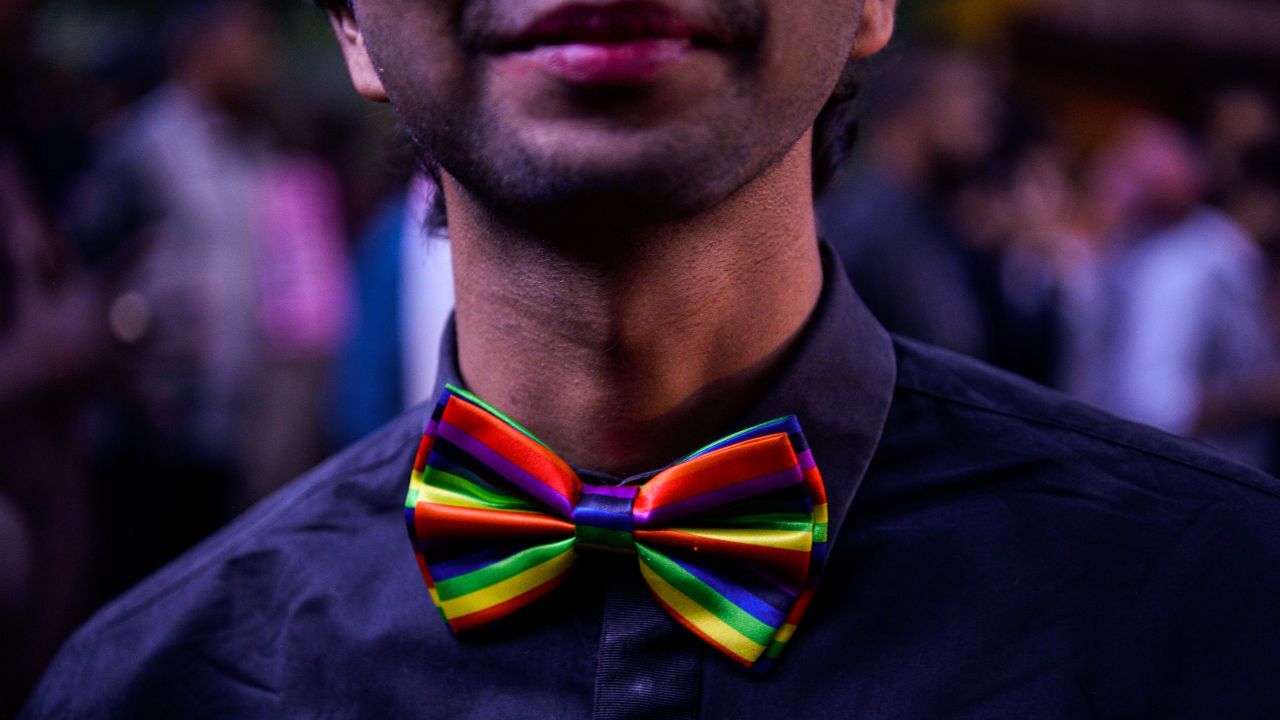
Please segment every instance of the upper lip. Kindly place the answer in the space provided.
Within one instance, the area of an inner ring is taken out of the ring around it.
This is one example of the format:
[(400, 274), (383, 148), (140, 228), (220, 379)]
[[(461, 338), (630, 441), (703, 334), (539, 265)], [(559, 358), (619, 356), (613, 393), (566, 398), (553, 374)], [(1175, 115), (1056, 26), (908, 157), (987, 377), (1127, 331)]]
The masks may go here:
[(580, 43), (585, 44), (617, 44), (636, 41), (669, 39), (688, 40), (699, 46), (713, 46), (722, 44), (728, 40), (710, 27), (701, 26), (661, 4), (647, 0), (623, 0), (606, 4), (576, 2), (558, 6), (539, 15), (519, 29), (497, 34), (489, 44), (492, 51), (519, 52), (537, 47)]

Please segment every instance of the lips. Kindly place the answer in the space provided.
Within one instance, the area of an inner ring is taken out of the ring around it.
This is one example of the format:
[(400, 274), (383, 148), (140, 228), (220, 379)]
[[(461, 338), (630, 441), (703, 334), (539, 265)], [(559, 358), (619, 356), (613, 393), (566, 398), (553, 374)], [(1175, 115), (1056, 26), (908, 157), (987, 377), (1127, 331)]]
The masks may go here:
[(494, 49), (500, 54), (534, 65), (546, 73), (567, 83), (586, 86), (631, 86), (650, 83), (699, 49), (716, 47), (722, 41), (713, 34), (656, 2), (625, 0), (608, 5), (570, 4), (541, 15), (522, 30), (501, 40)]
[(645, 39), (608, 44), (586, 43), (572, 43), (535, 48), (522, 54), (527, 60), (542, 67), (547, 72), (573, 84), (592, 86), (615, 86), (638, 85), (653, 81), (666, 70), (678, 63), (694, 50), (691, 41), (678, 39)]
[(709, 32), (701, 32), (692, 23), (680, 17), (664, 6), (651, 2), (630, 0), (606, 5), (570, 4), (551, 11), (541, 16), (507, 43), (511, 50), (525, 50), (540, 46), (575, 44), (609, 45), (648, 40), (681, 39), (692, 41), (698, 36), (707, 41), (712, 40)]

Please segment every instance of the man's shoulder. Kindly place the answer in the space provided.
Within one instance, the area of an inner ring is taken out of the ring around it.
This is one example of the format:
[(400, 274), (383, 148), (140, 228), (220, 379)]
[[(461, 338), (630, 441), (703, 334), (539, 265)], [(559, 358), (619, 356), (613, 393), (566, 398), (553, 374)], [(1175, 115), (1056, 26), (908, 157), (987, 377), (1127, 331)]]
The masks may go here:
[(409, 470), (425, 419), (426, 409), (416, 409), (403, 415), (362, 440), (350, 446), (256, 505), (243, 515), (172, 563), (148, 578), (100, 612), (90, 626), (121, 621), (154, 604), (199, 575), (208, 573), (237, 556), (249, 554), (274, 543), (275, 537), (300, 531), (315, 531), (331, 522), (349, 522), (385, 513), (392, 504), (398, 510), (403, 494), (395, 494), (400, 487), (407, 488)]
[[(399, 565), (413, 566), (400, 513), (415, 449), (428, 409), (418, 407), (294, 481), (96, 613), (65, 645), (35, 693), (24, 717), (77, 715), (67, 702), (100, 702), (108, 715), (157, 692), (171, 671), (196, 672), (186, 666), (196, 657), (212, 666), (221, 655), (263, 650), (282, 630), (283, 619), (311, 600), (348, 604), (363, 583), (366, 587), (403, 574), (387, 572), (375, 559), (380, 555), (400, 559)], [(404, 549), (398, 556), (386, 548)]]
[(951, 430), (964, 434), (977, 451), (1066, 466), (1093, 465), (1093, 472), (1080, 475), (1083, 483), (1091, 476), (1104, 476), (1149, 486), (1154, 492), (1177, 492), (1189, 489), (1246, 499), (1280, 512), (1280, 480), (1229, 459), (1205, 445), (1110, 415), (1041, 385), (956, 354), (905, 338), (894, 338), (898, 361), (897, 393), (904, 403), (917, 407), (929, 406), (956, 424)]
[(1275, 717), (1269, 678), (1277, 672), (1275, 598), (1280, 591), (1280, 482), (1189, 441), (1115, 418), (1047, 389), (953, 354), (904, 340), (897, 340), (898, 375), (893, 405), (874, 459), (855, 497), (839, 542), (824, 582), (859, 597), (875, 622), (858, 626), (858, 642), (880, 642), (876, 662), (889, 662), (904, 638), (919, 638), (909, 657), (951, 657), (947, 665), (996, 667), (990, 685), (957, 674), (952, 699), (966, 707), (1021, 695), (1033, 708), (1050, 696), (1063, 702), (1086, 700), (1095, 715), (1109, 717)]

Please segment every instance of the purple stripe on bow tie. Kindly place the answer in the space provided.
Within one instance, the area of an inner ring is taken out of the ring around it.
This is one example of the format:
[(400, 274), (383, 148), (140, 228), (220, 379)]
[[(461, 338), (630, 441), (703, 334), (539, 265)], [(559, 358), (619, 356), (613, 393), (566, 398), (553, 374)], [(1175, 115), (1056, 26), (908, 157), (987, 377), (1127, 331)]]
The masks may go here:
[(601, 495), (620, 498), (633, 498), (637, 495), (639, 488), (628, 486), (612, 486), (584, 485), (582, 490), (583, 494)]
[(797, 454), (799, 465), (802, 471), (808, 470), (817, 467), (811, 451), (807, 449), (802, 452)]
[(516, 465), (500, 454), (470, 435), (446, 422), (440, 422), (438, 436), (446, 440), (479, 460), (506, 479), (513, 485), (538, 500), (564, 519), (572, 518), (572, 507), (569, 500), (531, 474)]

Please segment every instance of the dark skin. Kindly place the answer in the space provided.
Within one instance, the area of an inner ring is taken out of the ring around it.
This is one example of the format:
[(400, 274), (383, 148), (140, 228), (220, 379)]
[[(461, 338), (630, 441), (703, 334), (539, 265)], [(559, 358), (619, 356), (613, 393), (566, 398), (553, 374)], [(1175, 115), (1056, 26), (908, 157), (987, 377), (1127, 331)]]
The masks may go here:
[(494, 46), (493, 39), (564, 3), (560, 0), (357, 0), (354, 12), (339, 8), (330, 14), (357, 90), (372, 100), (390, 100), (413, 137), (442, 167), (457, 281), (457, 328), (461, 371), (470, 389), (519, 420), (573, 464), (622, 475), (664, 465), (719, 432), (770, 381), (816, 304), (823, 277), (813, 221), (810, 159), (812, 124), (849, 58), (865, 58), (885, 46), (892, 32), (894, 0), (792, 2), (788, 0), (680, 0), (665, 6), (713, 32), (717, 39), (646, 83), (624, 89), (584, 87), (529, 69)]

